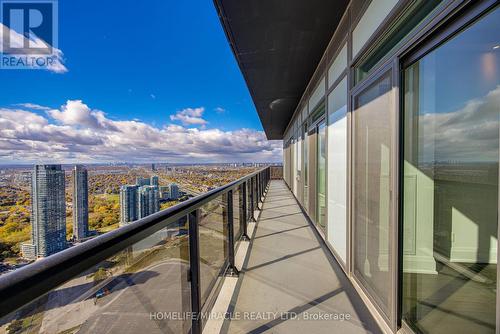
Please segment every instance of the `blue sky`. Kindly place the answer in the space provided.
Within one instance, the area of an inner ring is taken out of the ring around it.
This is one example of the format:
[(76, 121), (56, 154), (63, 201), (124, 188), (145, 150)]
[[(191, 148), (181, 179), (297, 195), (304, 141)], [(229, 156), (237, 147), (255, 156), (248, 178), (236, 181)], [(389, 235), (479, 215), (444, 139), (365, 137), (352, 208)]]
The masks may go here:
[[(80, 119), (80, 115), (71, 114), (66, 117), (53, 118), (49, 110), (64, 110), (67, 101), (79, 101), (89, 109), (84, 112), (87, 116), (102, 112), (107, 120), (120, 122), (134, 120), (158, 130), (175, 125), (200, 132), (216, 130), (231, 138), (232, 133), (246, 128), (260, 134), (256, 147), (264, 147), (279, 155), (277, 143), (265, 143), (260, 122), (240, 71), (225, 36), (212, 1), (201, 0), (187, 1), (154, 0), (144, 1), (60, 0), (59, 5), (59, 48), (63, 54), (64, 73), (42, 70), (0, 70), (0, 80), (6, 84), (2, 85), (0, 108), (9, 111), (20, 109), (42, 116), (50, 125), (59, 126), (58, 131), (65, 126), (81, 132), (89, 128), (73, 121), (68, 123), (68, 119)], [(222, 151), (206, 157), (200, 157), (201, 146), (195, 154), (175, 159), (228, 160), (232, 157), (236, 160), (268, 159), (272, 156), (269, 150), (253, 158), (249, 152), (242, 156), (234, 155), (234, 151)], [(200, 111), (197, 116), (204, 121), (186, 123), (174, 115), (188, 108)], [(55, 159), (66, 160), (90, 159), (89, 155), (65, 154), (71, 147), (66, 146)], [(27, 154), (21, 158), (28, 161), (43, 160), (43, 155), (31, 156)], [(7, 149), (12, 146), (3, 144), (4, 151), (0, 162), (9, 162)], [(37, 104), (39, 108), (18, 107), (25, 103)], [(107, 157), (105, 153), (97, 159), (116, 160), (118, 156)], [(164, 157), (167, 152), (157, 152), (151, 158)], [(78, 109), (67, 112), (76, 113), (83, 109)], [(280, 155), (271, 160), (279, 161)], [(8, 140), (20, 140), (11, 136)], [(53, 147), (65, 142), (53, 143)]]

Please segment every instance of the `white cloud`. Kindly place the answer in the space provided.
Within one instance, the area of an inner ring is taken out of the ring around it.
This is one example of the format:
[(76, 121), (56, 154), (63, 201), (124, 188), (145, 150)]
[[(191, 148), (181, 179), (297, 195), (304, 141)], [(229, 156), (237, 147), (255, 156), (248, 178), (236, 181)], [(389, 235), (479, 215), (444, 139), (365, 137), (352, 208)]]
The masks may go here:
[(48, 110), (47, 113), (53, 118), (63, 124), (73, 126), (85, 127), (95, 129), (99, 129), (118, 130), (114, 126), (111, 121), (106, 118), (104, 112), (97, 110), (92, 110), (80, 100), (68, 100), (61, 108), (61, 110)]
[(494, 161), (498, 160), (498, 154), (500, 99), (500, 85), (484, 96), (467, 101), (461, 109), (446, 113), (426, 113), (419, 116), (419, 128), (420, 140), (423, 144), (422, 159), (427, 162), (437, 159), (441, 161), (459, 161), (463, 162)]
[(223, 113), (227, 110), (221, 107), (216, 107), (214, 110), (218, 113)]
[[(10, 43), (12, 47), (22, 47), (26, 38), (24, 35), (17, 32), (0, 23), (0, 50), (4, 50), (3, 39), (3, 34), (5, 33), (10, 34)], [(56, 73), (65, 73), (69, 71), (64, 64), (64, 56), (63, 52), (59, 49), (53, 47), (53, 51), (55, 58), (53, 63), (47, 66), (47, 70)], [(33, 47), (44, 48), (48, 45), (46, 42), (35, 36), (31, 36), (30, 43)]]
[(30, 103), (21, 103), (15, 105), (21, 107), (34, 110), (38, 110), (47, 111), (51, 109), (52, 108), (36, 104)]
[(48, 120), (44, 117), (35, 113), (23, 110), (9, 109), (0, 109), (0, 138), (19, 141), (25, 141), (62, 143), (66, 142), (71, 144), (86, 145), (95, 145), (101, 143), (101, 139), (95, 136), (91, 133), (87, 131), (82, 131), (66, 126), (58, 126), (53, 124), (49, 124)]
[[(0, 108), (0, 162), (42, 162), (47, 161), (70, 162), (103, 162), (114, 161), (118, 162), (165, 161), (173, 162), (204, 161), (210, 162), (237, 161), (281, 161), (282, 156), (281, 141), (268, 141), (263, 132), (249, 129), (242, 129), (234, 131), (223, 131), (219, 129), (201, 129), (172, 124), (161, 127), (153, 126), (137, 120), (110, 120), (104, 112), (92, 109), (80, 100), (69, 100), (59, 110), (51, 109), (42, 114), (17, 108)], [(203, 108), (183, 109), (183, 116), (201, 119)], [(29, 108), (27, 104), (21, 104), (25, 108), (44, 111), (45, 109)]]
[(177, 112), (175, 115), (171, 115), (170, 118), (173, 121), (180, 121), (183, 125), (187, 126), (194, 125), (205, 125), (209, 123), (206, 120), (202, 118), (202, 116), (205, 110), (202, 106), (198, 108), (187, 108)]

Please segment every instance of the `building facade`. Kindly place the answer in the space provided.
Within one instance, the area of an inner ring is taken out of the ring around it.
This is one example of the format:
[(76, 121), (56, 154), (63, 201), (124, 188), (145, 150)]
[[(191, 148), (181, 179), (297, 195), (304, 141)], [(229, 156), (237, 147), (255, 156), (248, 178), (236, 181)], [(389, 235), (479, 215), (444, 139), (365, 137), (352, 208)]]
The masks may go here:
[(159, 198), (160, 200), (159, 192), (159, 188), (156, 186), (144, 186), (139, 188), (138, 187), (137, 198), (137, 205), (138, 219), (143, 218), (148, 216), (159, 211)]
[(170, 187), (166, 186), (160, 186), (159, 188), (160, 194), (160, 198), (164, 200), (169, 200), (170, 198)]
[[(296, 100), (289, 98), (290, 92), (281, 88), (290, 80), (276, 81), (274, 87), (263, 80), (274, 76), (267, 72), (259, 78), (260, 70), (274, 71), (275, 77), (291, 78), (294, 72), (287, 63), (273, 62), (265, 63), (264, 48), (243, 32), (274, 26), (276, 17), (256, 10), (243, 18), (227, 1), (217, 0), (219, 14), (233, 50), (248, 84), (268, 138), (283, 139), (284, 179), (300, 204), (383, 330), (390, 333), (499, 333), (500, 317), (498, 253), (500, 74), (500, 10), (498, 1), (400, 1), (396, 0), (338, 1), (334, 4), (315, 4), (319, 6), (336, 6), (340, 14), (331, 34), (320, 27), (332, 27), (323, 22), (312, 32), (295, 20), (287, 34), (297, 33), (297, 41), (303, 44), (312, 43), (304, 38), (309, 32), (311, 40), (328, 33), (329, 38)], [(270, 57), (281, 54), (279, 48), (282, 35), (277, 35)], [(298, 48), (289, 48), (283, 55), (289, 61)], [(287, 14), (306, 5), (291, 2)], [(295, 82), (285, 87), (292, 89), (303, 82)], [(298, 56), (302, 63), (312, 59)], [(262, 28), (249, 26), (258, 21)], [(277, 123), (286, 120), (282, 129)]]
[(120, 193), (119, 197), (120, 201), (120, 225), (124, 225), (130, 222), (136, 221), (139, 217), (137, 207), (138, 187), (135, 185), (125, 185), (120, 188)]
[(143, 186), (147, 185), (151, 185), (151, 180), (149, 178), (137, 177), (136, 178), (136, 186), (140, 187)]
[(88, 172), (86, 168), (76, 165), (72, 171), (73, 187), (73, 235), (75, 240), (81, 240), (89, 236), (88, 223)]
[(180, 195), (179, 194), (179, 188), (177, 184), (173, 183), (169, 184), (169, 191), (170, 195), (169, 199), (176, 200), (178, 199)]
[(21, 247), (24, 256), (32, 259), (46, 257), (56, 253), (66, 248), (66, 212), (65, 189), (65, 174), (60, 165), (35, 165), (33, 170), (31, 184), (31, 224), (32, 228), (31, 243), (26, 244)]
[(150, 185), (153, 186), (159, 186), (159, 177), (157, 175), (153, 175), (152, 177), (151, 175), (150, 181)]
[(396, 1), (373, 1), (356, 20), (347, 13), (325, 55), (285, 134), (284, 155), (286, 182), (328, 243), (339, 262), (363, 295), (381, 324), (394, 333), (401, 326), (418, 333), (448, 333), (465, 331), (471, 333), (494, 333), (497, 325), (498, 187), (500, 92), (500, 11), (497, 7), (478, 11), (476, 17), (459, 25), (436, 35), (430, 48), (421, 28), (435, 21), (436, 15), (450, 11), (439, 1), (417, 1), (407, 7)]

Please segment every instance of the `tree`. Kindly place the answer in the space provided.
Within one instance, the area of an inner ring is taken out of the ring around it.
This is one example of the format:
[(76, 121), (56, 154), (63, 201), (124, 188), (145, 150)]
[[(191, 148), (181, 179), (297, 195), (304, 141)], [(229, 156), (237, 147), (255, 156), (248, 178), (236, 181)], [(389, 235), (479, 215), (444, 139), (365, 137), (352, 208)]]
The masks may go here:
[(101, 267), (94, 273), (93, 281), (94, 279), (94, 283), (96, 283), (104, 280), (108, 277), (108, 273), (105, 268)]
[(19, 333), (22, 331), (23, 327), (23, 323), (21, 320), (15, 319), (10, 323), (6, 329), (8, 334), (14, 334)]
[(118, 217), (117, 217), (111, 213), (106, 215), (105, 215), (103, 219), (103, 223), (105, 226), (109, 226), (115, 224), (119, 222)]

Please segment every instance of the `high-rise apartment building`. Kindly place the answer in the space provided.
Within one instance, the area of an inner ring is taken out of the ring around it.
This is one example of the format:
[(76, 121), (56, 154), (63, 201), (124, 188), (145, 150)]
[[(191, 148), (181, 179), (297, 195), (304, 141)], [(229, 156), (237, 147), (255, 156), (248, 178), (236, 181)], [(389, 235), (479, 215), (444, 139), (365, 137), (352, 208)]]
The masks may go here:
[(137, 177), (136, 178), (136, 186), (141, 187), (141, 186), (150, 185), (151, 180), (149, 178)]
[(153, 186), (159, 186), (159, 177), (156, 175), (152, 176), (151, 175), (150, 181), (150, 185)]
[(89, 235), (88, 230), (88, 171), (82, 166), (76, 165), (72, 171), (73, 183), (73, 235), (75, 240), (81, 240), (85, 238)]
[(142, 186), (132, 185), (125, 185), (120, 188), (120, 224), (124, 225), (138, 219), (143, 218), (159, 211), (159, 204), (160, 194), (159, 187), (147, 185)]
[(31, 219), (32, 231), (31, 242), (21, 246), (24, 257), (33, 259), (48, 256), (56, 253), (66, 248), (66, 213), (65, 190), (65, 174), (60, 165), (35, 165), (32, 173), (31, 190)]
[(125, 185), (120, 188), (120, 224), (123, 225), (138, 219), (137, 204), (137, 191), (138, 187), (135, 185)]
[(138, 218), (143, 218), (148, 216), (154, 213), (159, 211), (159, 191), (158, 187), (154, 186), (145, 186), (138, 188), (137, 197), (137, 206)]
[(170, 187), (168, 186), (163, 186), (159, 187), (160, 194), (160, 198), (166, 200), (170, 199)]
[(172, 182), (169, 186), (170, 194), (170, 199), (174, 199), (175, 200), (179, 198), (179, 188), (177, 184), (173, 183)]

